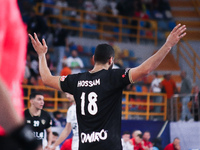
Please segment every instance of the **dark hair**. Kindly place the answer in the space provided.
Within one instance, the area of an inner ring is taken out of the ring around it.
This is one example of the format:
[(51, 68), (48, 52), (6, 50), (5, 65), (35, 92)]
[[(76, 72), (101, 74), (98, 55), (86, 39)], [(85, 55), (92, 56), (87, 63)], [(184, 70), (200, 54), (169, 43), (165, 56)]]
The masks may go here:
[(51, 133), (55, 136), (59, 136), (60, 135), (56, 132), (53, 132)]
[(114, 57), (114, 51), (113, 47), (107, 44), (100, 44), (96, 47), (94, 57), (94, 61), (97, 62), (104, 64), (106, 64), (111, 57)]
[(32, 99), (36, 97), (36, 95), (44, 95), (40, 92), (34, 92), (30, 94), (29, 98)]
[(160, 137), (156, 137), (153, 141), (153, 146), (158, 148), (159, 150), (163, 150), (162, 145), (162, 139)]
[(137, 136), (142, 139), (143, 135), (144, 134), (138, 134)]
[(60, 111), (57, 111), (53, 112), (54, 119), (55, 118), (56, 118), (57, 115), (62, 113)]
[(129, 131), (125, 131), (124, 130), (123, 135), (127, 134), (131, 134), (130, 133)]

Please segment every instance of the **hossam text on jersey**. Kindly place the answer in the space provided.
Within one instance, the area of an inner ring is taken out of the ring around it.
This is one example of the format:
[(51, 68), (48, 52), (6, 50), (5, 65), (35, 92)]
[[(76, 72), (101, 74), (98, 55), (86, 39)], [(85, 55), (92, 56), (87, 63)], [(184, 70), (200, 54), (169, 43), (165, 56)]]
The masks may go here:
[(78, 81), (77, 86), (78, 87), (91, 87), (95, 86), (100, 85), (100, 79), (96, 79), (92, 81), (85, 80), (84, 82), (84, 80)]

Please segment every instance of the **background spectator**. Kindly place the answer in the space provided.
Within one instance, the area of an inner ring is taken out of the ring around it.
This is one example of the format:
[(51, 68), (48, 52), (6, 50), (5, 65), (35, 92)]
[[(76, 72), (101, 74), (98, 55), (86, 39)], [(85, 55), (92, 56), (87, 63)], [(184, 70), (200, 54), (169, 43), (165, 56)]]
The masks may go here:
[(48, 29), (44, 36), (42, 37), (45, 38), (47, 44), (50, 44), (48, 45), (49, 53), (50, 55), (51, 53), (51, 56), (54, 49), (52, 48), (54, 48), (53, 43), (54, 39), (53, 35), (52, 28), (48, 28)]
[(199, 115), (200, 109), (200, 93), (199, 86), (197, 85), (195, 86), (194, 87), (193, 93), (194, 95), (194, 99), (193, 100), (191, 112), (192, 112), (194, 116), (194, 120), (196, 121), (200, 121), (199, 120), (200, 115), (199, 117), (200, 113)]
[(132, 139), (134, 139), (138, 134), (142, 134), (143, 133), (139, 130), (134, 130), (132, 134)]
[(59, 111), (55, 111), (54, 113), (53, 111), (52, 125), (53, 126), (60, 127), (64, 127), (66, 123), (66, 120), (62, 117), (62, 113)]
[(168, 144), (164, 149), (165, 150), (180, 150), (181, 149), (180, 144), (180, 139), (179, 138), (175, 138), (173, 142), (173, 143)]
[(67, 0), (67, 1), (69, 5), (69, 7), (75, 8), (78, 9), (82, 9), (83, 7), (84, 0)]
[(164, 75), (164, 79), (161, 83), (161, 89), (162, 87), (167, 95), (167, 119), (170, 120), (172, 116), (171, 115), (171, 98), (173, 95), (173, 94), (177, 93), (177, 89), (176, 84), (171, 78), (171, 74), (169, 73), (168, 73)]
[[(30, 60), (30, 69), (31, 75), (30, 80), (30, 82), (32, 77), (32, 80), (35, 80), (37, 83), (39, 74), (38, 62), (38, 59), (34, 57), (32, 57), (34, 58)], [(31, 82), (33, 83), (35, 82)]]
[[(68, 4), (66, 0), (56, 0), (55, 6), (56, 5), (57, 7), (61, 7), (66, 8), (68, 7)], [(54, 14), (57, 15), (60, 13), (62, 12), (59, 12), (59, 9), (54, 9)]]
[[(92, 0), (85, 0), (84, 4), (83, 5), (84, 9), (87, 11), (94, 12), (96, 9), (94, 4)], [(96, 14), (94, 13), (87, 13), (85, 17), (86, 20), (90, 21), (94, 21), (96, 18)]]
[(60, 76), (66, 76), (72, 73), (71, 69), (68, 67), (66, 63), (62, 63), (62, 67), (63, 67), (60, 73)]
[[(52, 8), (46, 7), (42, 7), (41, 10), (41, 12), (51, 14), (53, 14), (54, 9)], [(53, 0), (42, 0), (44, 4), (49, 4), (54, 5), (55, 3), (55, 1)]]
[(130, 132), (129, 131), (125, 131), (122, 136), (122, 140), (121, 138), (122, 144), (122, 149), (125, 150), (133, 150), (133, 145), (131, 140), (130, 139)]
[(132, 141), (133, 142), (133, 146), (134, 148), (132, 149), (137, 150), (144, 150), (143, 145), (142, 134), (138, 134)]
[[(155, 71), (154, 76), (154, 78), (152, 82), (151, 83), (150, 91), (154, 93), (161, 93), (161, 87), (160, 86), (161, 80), (162, 79), (158, 78), (158, 75)], [(161, 103), (162, 101), (162, 96), (153, 96), (153, 101), (156, 103)], [(161, 106), (154, 106), (154, 112), (160, 113), (161, 111)], [(153, 117), (156, 118), (160, 119), (162, 118), (155, 116), (157, 117)]]
[(104, 12), (104, 9), (108, 4), (107, 0), (94, 0), (94, 4), (95, 4), (98, 11), (99, 12)]
[[(30, 65), (30, 58), (28, 55), (26, 59), (26, 63), (25, 70), (24, 77), (28, 82), (28, 80), (31, 76)], [(27, 84), (27, 83), (26, 82), (26, 84)]]
[(47, 18), (46, 15), (48, 14), (44, 14), (43, 16), (36, 15), (35, 11), (33, 10), (31, 10), (30, 14), (30, 18), (27, 25), (28, 27), (28, 29), (29, 33), (33, 34), (33, 32), (37, 33), (39, 35), (40, 33), (41, 38), (48, 30), (47, 22)]
[(158, 137), (154, 139), (153, 144), (153, 150), (163, 150), (162, 145), (162, 139), (159, 137)]
[(56, 26), (57, 27), (53, 29), (53, 34), (54, 40), (53, 44), (54, 48), (54, 58), (53, 58), (55, 65), (56, 63), (57, 69), (56, 74), (59, 75), (62, 68), (62, 60), (65, 54), (65, 51), (68, 50), (68, 43), (67, 38), (68, 34), (67, 30), (66, 30), (62, 28), (62, 23), (59, 21), (57, 21)]
[(79, 56), (78, 58), (78, 52), (76, 50), (72, 50), (71, 52), (71, 56), (67, 58), (67, 66), (71, 68), (72, 72), (72, 74), (80, 73), (81, 72), (81, 68), (85, 67), (84, 66), (83, 62)]
[(46, 55), (47, 65), (49, 68), (52, 74), (55, 74), (56, 69), (54, 65), (52, 59), (51, 61), (50, 54), (48, 52)]
[(152, 150), (153, 144), (149, 141), (151, 136), (149, 131), (145, 131), (143, 135), (143, 139), (144, 147), (145, 150)]
[(117, 2), (115, 0), (111, 0), (110, 5), (112, 10), (112, 14), (116, 16), (118, 15), (118, 11), (116, 7), (117, 6)]
[(120, 68), (124, 67), (123, 66), (122, 53), (122, 52), (119, 46), (113, 43), (110, 43), (112, 46), (115, 52), (115, 57), (114, 64)]
[(182, 80), (180, 92), (180, 94), (184, 94), (182, 95), (183, 97), (181, 99), (182, 105), (181, 120), (184, 121), (186, 120), (184, 119), (191, 121), (193, 121), (194, 120), (190, 112), (188, 107), (188, 103), (190, 100), (190, 96), (187, 94), (191, 94), (192, 89), (192, 85), (191, 80), (187, 77), (186, 77), (187, 75), (185, 71), (182, 71), (180, 75)]

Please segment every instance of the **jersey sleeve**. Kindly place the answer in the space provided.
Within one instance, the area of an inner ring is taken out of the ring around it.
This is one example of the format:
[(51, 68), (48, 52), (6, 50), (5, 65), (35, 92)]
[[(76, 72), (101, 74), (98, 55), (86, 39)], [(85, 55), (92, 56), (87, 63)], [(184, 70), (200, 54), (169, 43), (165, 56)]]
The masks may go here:
[(77, 74), (72, 74), (74, 75), (62, 76), (60, 78), (60, 87), (63, 92), (67, 92), (71, 94), (73, 94), (73, 90), (75, 86), (75, 83), (77, 82), (73, 82), (77, 80)]
[(117, 87), (124, 87), (133, 82), (130, 80), (129, 74), (130, 68), (126, 68), (128, 69), (115, 69), (114, 68), (113, 73), (110, 78), (110, 79), (113, 85), (115, 85)]

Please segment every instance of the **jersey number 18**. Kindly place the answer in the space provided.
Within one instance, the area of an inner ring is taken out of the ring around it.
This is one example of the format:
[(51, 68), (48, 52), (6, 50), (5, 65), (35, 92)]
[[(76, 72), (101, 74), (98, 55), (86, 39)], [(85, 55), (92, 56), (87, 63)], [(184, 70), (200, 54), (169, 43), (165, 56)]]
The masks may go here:
[[(94, 92), (92, 92), (88, 94), (88, 101), (89, 101), (88, 105), (87, 109), (88, 107), (88, 111), (91, 115), (95, 115), (97, 113), (98, 109), (96, 102), (97, 100), (97, 94)], [(84, 106), (85, 108), (85, 92), (82, 92), (81, 99), (81, 114), (84, 115), (85, 115), (85, 111)]]

